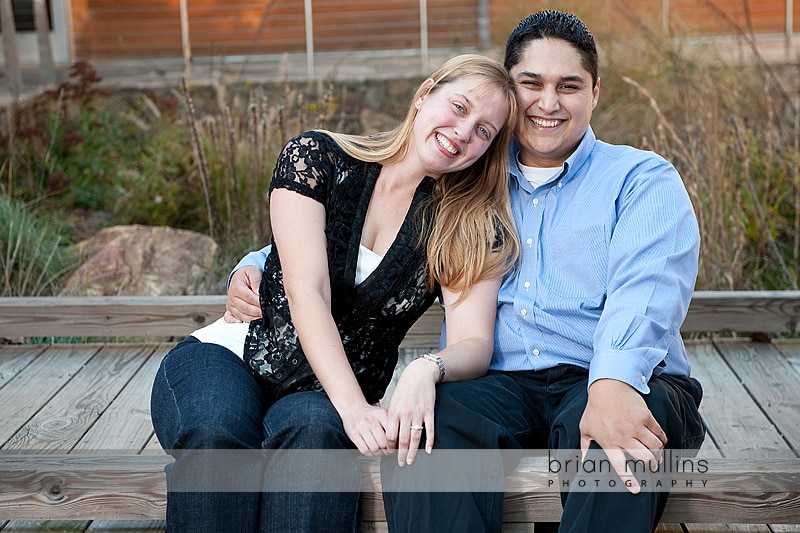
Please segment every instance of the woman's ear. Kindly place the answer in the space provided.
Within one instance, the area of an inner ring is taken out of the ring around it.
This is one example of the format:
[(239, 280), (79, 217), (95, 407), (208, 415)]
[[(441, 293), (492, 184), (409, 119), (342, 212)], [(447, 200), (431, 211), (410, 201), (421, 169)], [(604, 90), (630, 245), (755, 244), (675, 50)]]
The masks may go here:
[(418, 109), (420, 109), (423, 102), (429, 93), (435, 82), (432, 78), (429, 78), (422, 82), (415, 94), (414, 106)]

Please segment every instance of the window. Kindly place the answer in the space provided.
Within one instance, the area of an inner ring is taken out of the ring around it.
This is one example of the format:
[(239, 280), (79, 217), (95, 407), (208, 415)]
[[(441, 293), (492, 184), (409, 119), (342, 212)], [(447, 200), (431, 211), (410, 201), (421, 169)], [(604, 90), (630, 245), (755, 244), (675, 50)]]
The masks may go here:
[[(12, 7), (14, 15), (14, 19), (17, 32), (35, 32), (35, 28), (33, 0), (12, 0)], [(52, 0), (48, 0), (44, 2), (47, 15), (48, 32), (52, 30), (51, 5)]]

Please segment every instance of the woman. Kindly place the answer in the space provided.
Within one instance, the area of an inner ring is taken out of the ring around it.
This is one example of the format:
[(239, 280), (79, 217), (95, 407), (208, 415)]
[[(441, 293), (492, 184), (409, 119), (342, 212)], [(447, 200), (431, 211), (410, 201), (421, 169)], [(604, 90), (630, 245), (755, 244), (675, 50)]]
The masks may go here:
[[(431, 427), (436, 382), (474, 378), (485, 373), (491, 356), (497, 292), (501, 277), (512, 265), (519, 251), (509, 206), (507, 177), (508, 143), (517, 114), (513, 87), (499, 62), (471, 53), (450, 60), (420, 85), (404, 121), (393, 131), (369, 137), (319, 131), (308, 132), (287, 142), (276, 165), (270, 188), (270, 211), (273, 239), (259, 287), (261, 317), (238, 326), (222, 320), (188, 337), (166, 356), (156, 377), (152, 395), (152, 417), (160, 443), (177, 459), (167, 470), (169, 492), (167, 514), (169, 531), (353, 531), (359, 529), (358, 465), (353, 461), (304, 464), (299, 470), (285, 460), (267, 460), (263, 471), (249, 463), (220, 465), (212, 458), (203, 462), (185, 450), (208, 449), (356, 449), (366, 455), (384, 454), (396, 448), (399, 462), (412, 462), (425, 427)], [(402, 336), (439, 295), (444, 305), (448, 327), (446, 349), (411, 362), (400, 377), (388, 411), (378, 404), (392, 376)], [(355, 485), (335, 491), (275, 488), (278, 480), (327, 479), (332, 475), (338, 480), (355, 479)], [(219, 475), (221, 492), (191, 491), (185, 480), (199, 481)], [(259, 492), (234, 493), (230, 483), (264, 479)], [(424, 445), (429, 452), (435, 436), (428, 431)]]

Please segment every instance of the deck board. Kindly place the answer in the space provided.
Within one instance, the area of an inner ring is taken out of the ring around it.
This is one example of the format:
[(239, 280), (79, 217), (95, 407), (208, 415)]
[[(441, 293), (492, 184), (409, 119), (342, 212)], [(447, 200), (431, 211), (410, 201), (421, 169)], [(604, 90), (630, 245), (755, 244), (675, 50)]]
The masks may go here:
[(0, 359), (0, 390), (21, 371), (35, 360), (38, 355), (47, 347), (43, 346), (36, 346), (25, 345), (21, 346), (10, 346), (2, 352)]
[(782, 353), (772, 344), (756, 343), (747, 343), (717, 342), (718, 348), (724, 352), (725, 359), (744, 384), (751, 396), (793, 450), (800, 450), (800, 377)]
[(710, 445), (712, 441), (724, 457), (734, 457), (763, 456), (766, 450), (778, 450), (783, 457), (792, 456), (778, 431), (754, 401), (737, 375), (730, 368), (720, 352), (710, 342), (687, 342), (693, 374), (700, 382), (704, 390), (704, 396), (699, 409), (707, 426), (708, 432), (705, 445)]
[[(0, 346), (0, 400), (4, 413), (0, 420), (0, 449), (23, 449), (35, 445), (37, 449), (99, 449), (139, 451), (160, 449), (149, 418), (149, 391), (158, 363), (172, 344), (60, 345), (49, 347)], [(800, 339), (758, 345), (746, 339), (715, 341), (704, 339), (687, 341), (694, 374), (703, 384), (705, 392), (701, 412), (709, 428), (709, 436), (700, 453), (707, 456), (746, 457), (795, 457), (800, 443), (800, 375), (791, 360), (800, 360)], [(22, 521), (0, 522), (0, 532), (59, 531), (164, 532), (164, 521), (97, 521), (92, 522), (78, 521)], [(685, 531), (699, 533), (715, 531), (783, 532), (800, 531), (798, 526), (702, 524), (666, 525), (659, 532)], [(13, 415), (12, 405), (23, 410), (17, 415)]]
[(142, 353), (146, 361), (121, 392), (105, 410), (97, 421), (80, 440), (75, 447), (76, 450), (110, 451), (119, 452), (137, 453), (145, 447), (153, 435), (153, 427), (150, 416), (149, 394), (156, 371), (164, 354), (162, 350), (152, 347), (148, 347), (142, 352), (149, 351), (149, 354)]
[(97, 349), (78, 345), (67, 345), (58, 347), (51, 347), (44, 351), (29, 365), (19, 373), (0, 390), (0, 404), (5, 412), (0, 419), (0, 443), (4, 443), (3, 448), (9, 447), (8, 441), (17, 436), (26, 423), (38, 413), (80, 370), (85, 363), (91, 359)]
[[(151, 352), (152, 348), (139, 345), (117, 345), (107, 344), (90, 347), (95, 353), (74, 375), (64, 387), (28, 421), (20, 429), (3, 448), (18, 450), (32, 449), (39, 450), (71, 450), (81, 437), (93, 426), (112, 401), (143, 364), (142, 351)], [(74, 350), (76, 345), (67, 345), (69, 350)], [(47, 352), (56, 351), (61, 347), (54, 347)]]

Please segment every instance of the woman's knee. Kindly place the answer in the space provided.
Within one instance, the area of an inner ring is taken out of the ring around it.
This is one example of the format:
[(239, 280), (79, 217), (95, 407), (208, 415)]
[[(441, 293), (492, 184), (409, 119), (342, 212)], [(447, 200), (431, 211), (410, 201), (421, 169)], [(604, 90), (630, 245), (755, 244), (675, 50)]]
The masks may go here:
[(257, 448), (262, 438), (261, 428), (262, 398), (258, 386), (242, 361), (228, 350), (217, 345), (188, 341), (183, 341), (166, 355), (159, 368), (154, 381), (151, 397), (151, 416), (159, 441), (165, 449), (193, 448)]
[(345, 449), (354, 447), (346, 433), (339, 415), (324, 392), (312, 391), (304, 391), (285, 396), (277, 401), (268, 409), (264, 419), (264, 426), (266, 438), (262, 446), (268, 449)]

